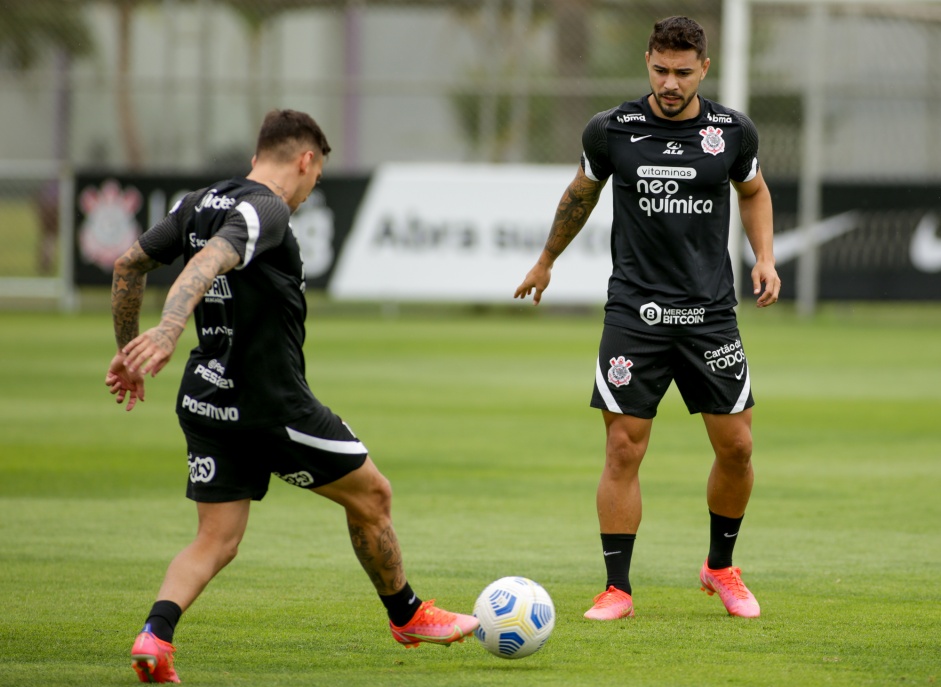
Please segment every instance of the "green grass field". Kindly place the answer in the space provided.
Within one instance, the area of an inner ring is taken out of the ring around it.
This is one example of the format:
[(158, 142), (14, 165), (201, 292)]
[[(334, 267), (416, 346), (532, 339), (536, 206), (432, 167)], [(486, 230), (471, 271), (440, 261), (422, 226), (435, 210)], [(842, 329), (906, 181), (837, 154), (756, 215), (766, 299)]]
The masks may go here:
[[(698, 589), (698, 572), (708, 545), (704, 484), (711, 460), (701, 419), (687, 415), (674, 389), (663, 402), (642, 472), (645, 511), (632, 569), (637, 618), (613, 623), (592, 623), (581, 616), (605, 581), (593, 500), (604, 449), (601, 415), (588, 407), (600, 316), (567, 316), (548, 310), (401, 312), (394, 318), (366, 308), (350, 314), (315, 302), (309, 319), (308, 375), (315, 393), (355, 428), (395, 487), (394, 515), (410, 581), (418, 593), (450, 609), (469, 612), (478, 593), (497, 576), (524, 575), (541, 582), (554, 598), (558, 616), (555, 632), (542, 652), (518, 662), (494, 658), (473, 640), (451, 647), (400, 648), (388, 634), (384, 613), (352, 552), (340, 508), (274, 479), (267, 498), (255, 507), (241, 552), (184, 617), (176, 633), (177, 668), (185, 684), (265, 686), (354, 685), (926, 685), (941, 682), (941, 306), (830, 306), (813, 322), (799, 321), (785, 305), (761, 313), (745, 307), (740, 318), (754, 385), (756, 485), (735, 556), (763, 609), (759, 620), (734, 619)], [(183, 353), (148, 387), (148, 401), (130, 414), (113, 403), (102, 382), (114, 346), (107, 315), (0, 314), (0, 686), (135, 685), (128, 654), (170, 559), (195, 532), (195, 507), (185, 499), (186, 455), (172, 409)]]

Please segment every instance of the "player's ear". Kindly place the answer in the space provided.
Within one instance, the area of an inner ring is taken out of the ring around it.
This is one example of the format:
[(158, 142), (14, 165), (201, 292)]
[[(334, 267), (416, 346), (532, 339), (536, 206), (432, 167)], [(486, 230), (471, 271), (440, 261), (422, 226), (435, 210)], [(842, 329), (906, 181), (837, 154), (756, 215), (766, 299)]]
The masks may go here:
[(707, 57), (703, 62), (701, 76), (701, 81), (705, 79), (707, 73), (710, 65), (710, 58)]
[(307, 150), (301, 155), (300, 160), (300, 172), (302, 176), (307, 174), (310, 168), (313, 163), (314, 155), (313, 151)]
[(257, 155), (253, 155), (251, 161), (251, 167), (254, 169), (255, 166), (257, 161)]

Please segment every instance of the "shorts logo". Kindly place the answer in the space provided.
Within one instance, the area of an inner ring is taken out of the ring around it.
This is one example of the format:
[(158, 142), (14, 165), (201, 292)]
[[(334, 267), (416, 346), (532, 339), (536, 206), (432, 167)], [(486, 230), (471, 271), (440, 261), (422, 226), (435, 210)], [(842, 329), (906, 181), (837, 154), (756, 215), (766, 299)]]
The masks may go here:
[(715, 156), (725, 151), (725, 142), (722, 136), (723, 132), (722, 129), (711, 126), (709, 126), (699, 132), (703, 137), (701, 144), (704, 151)]
[(633, 362), (623, 356), (619, 356), (609, 360), (611, 367), (608, 372), (607, 378), (610, 383), (617, 387), (629, 384), (632, 377), (629, 368), (633, 366)]
[(214, 458), (208, 456), (204, 457), (194, 455), (189, 452), (188, 460), (190, 475), (190, 481), (194, 483), (199, 482), (209, 483), (215, 477), (216, 466)]
[(308, 471), (300, 471), (298, 472), (285, 475), (275, 472), (273, 475), (294, 486), (305, 488), (311, 487), (314, 483), (314, 478)]
[(650, 302), (640, 307), (640, 314), (643, 321), (652, 326), (660, 323), (662, 318), (662, 308), (654, 302)]
[(714, 350), (706, 351), (704, 355), (705, 362), (712, 373), (722, 370), (739, 368), (739, 372), (735, 376), (736, 380), (740, 380), (744, 373), (746, 365), (746, 360), (740, 338)]

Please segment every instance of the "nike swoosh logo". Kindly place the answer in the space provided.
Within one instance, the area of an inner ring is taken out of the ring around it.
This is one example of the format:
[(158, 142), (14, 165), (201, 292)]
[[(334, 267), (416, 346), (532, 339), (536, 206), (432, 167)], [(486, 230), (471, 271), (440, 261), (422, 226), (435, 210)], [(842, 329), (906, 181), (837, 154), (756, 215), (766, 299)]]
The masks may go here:
[(641, 140), (651, 137), (652, 135), (637, 136), (633, 135), (632, 135), (630, 141), (631, 139), (631, 143), (634, 143)]
[(743, 363), (742, 369), (739, 373), (735, 375), (736, 380), (740, 380), (745, 371), (745, 363)]
[[(808, 245), (820, 246), (842, 235), (858, 228), (861, 214), (856, 211), (848, 211), (821, 221), (810, 227), (814, 231), (809, 236), (803, 227), (774, 234), (774, 249), (776, 264), (780, 265), (796, 258), (807, 249)], [(743, 238), (743, 254), (751, 264), (755, 264), (755, 257), (749, 242)]]
[(738, 533), (731, 534), (727, 533), (724, 533), (724, 537), (728, 538), (732, 538), (736, 537)]
[(919, 222), (914, 232), (910, 246), (910, 258), (913, 265), (919, 270), (924, 272), (933, 273), (941, 271), (941, 239), (937, 234), (939, 223), (938, 215), (930, 211)]
[(454, 625), (450, 635), (424, 635), (419, 633), (405, 632), (399, 632), (400, 635), (407, 638), (439, 644), (447, 644), (460, 639), (465, 636), (458, 625)]
[(622, 553), (622, 551), (613, 551), (609, 552), (604, 550), (603, 554), (605, 557)]

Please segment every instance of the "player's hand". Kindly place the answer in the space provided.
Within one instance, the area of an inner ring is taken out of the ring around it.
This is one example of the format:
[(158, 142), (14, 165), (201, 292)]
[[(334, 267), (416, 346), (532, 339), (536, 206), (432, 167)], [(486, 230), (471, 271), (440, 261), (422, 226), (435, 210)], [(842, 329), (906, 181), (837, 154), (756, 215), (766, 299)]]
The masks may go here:
[(142, 333), (123, 348), (123, 352), (126, 357), (125, 366), (131, 373), (138, 373), (143, 376), (149, 373), (153, 378), (168, 363), (176, 347), (182, 328), (162, 321), (160, 324)]
[(778, 301), (781, 285), (781, 281), (773, 264), (769, 262), (757, 262), (753, 268), (751, 273), (753, 282), (754, 294), (758, 297), (756, 304), (759, 308), (772, 305)]
[(551, 279), (551, 267), (547, 267), (541, 263), (537, 263), (527, 274), (523, 281), (517, 288), (514, 294), (514, 298), (524, 299), (532, 293), (533, 297), (533, 304), (538, 305), (541, 299), (542, 294), (548, 286)]
[(127, 398), (126, 410), (131, 411), (136, 405), (138, 401), (145, 401), (144, 378), (140, 372), (131, 372), (125, 365), (126, 356), (120, 350), (113, 358), (109, 366), (105, 381), (111, 394), (116, 396), (117, 403), (122, 405)]

